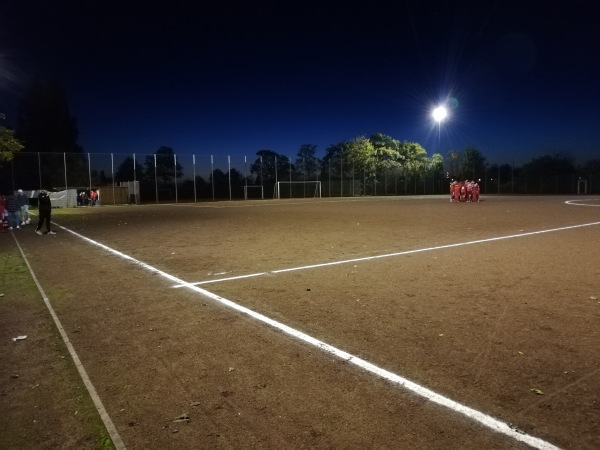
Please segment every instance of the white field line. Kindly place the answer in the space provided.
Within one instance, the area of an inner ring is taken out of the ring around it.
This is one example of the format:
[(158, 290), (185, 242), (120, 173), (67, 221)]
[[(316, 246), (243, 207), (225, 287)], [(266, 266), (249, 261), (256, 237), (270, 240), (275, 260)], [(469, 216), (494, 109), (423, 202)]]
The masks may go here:
[(464, 246), (529, 236), (578, 228), (600, 225), (600, 221), (591, 223), (562, 227), (504, 236), (490, 238), (425, 248), (372, 256), (316, 264), (289, 268), (232, 277), (208, 280), (197, 282), (187, 283), (180, 285), (174, 285), (173, 288), (187, 287), (190, 285), (199, 285), (229, 281), (266, 275), (270, 275), (288, 272), (352, 263), (399, 256)]
[(34, 273), (30, 264), (16, 238), (13, 233), (14, 239), (34, 281), (55, 324), (64, 342), (84, 384), (107, 430), (116, 449), (118, 450), (127, 449), (103, 404), (84, 367), (68, 337), (64, 328), (61, 323), (41, 285)]
[(600, 199), (580, 199), (582, 200), (576, 199), (578, 200), (571, 200), (565, 201), (566, 204), (574, 206), (585, 206), (596, 207), (600, 207), (600, 203), (598, 204), (594, 204), (582, 203), (585, 202), (600, 202)]
[(386, 370), (347, 352), (330, 345), (311, 336), (225, 298), (186, 282), (170, 274), (82, 235), (76, 232), (57, 224), (62, 229), (82, 239), (87, 242), (128, 261), (154, 274), (159, 275), (171, 281), (184, 286), (231, 309), (255, 319), (301, 341), (306, 343), (388, 381), (432, 402), (445, 407), (470, 419), (494, 431), (538, 449), (551, 450), (559, 448), (539, 438), (527, 434), (493, 417), (452, 400), (401, 376)]

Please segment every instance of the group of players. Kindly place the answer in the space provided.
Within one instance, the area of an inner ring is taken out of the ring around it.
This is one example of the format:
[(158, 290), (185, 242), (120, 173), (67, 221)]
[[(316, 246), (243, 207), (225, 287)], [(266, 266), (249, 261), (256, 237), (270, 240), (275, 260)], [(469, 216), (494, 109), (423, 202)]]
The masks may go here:
[(479, 202), (480, 196), (480, 187), (477, 181), (472, 181), (466, 180), (461, 182), (454, 180), (450, 181), (450, 202)]

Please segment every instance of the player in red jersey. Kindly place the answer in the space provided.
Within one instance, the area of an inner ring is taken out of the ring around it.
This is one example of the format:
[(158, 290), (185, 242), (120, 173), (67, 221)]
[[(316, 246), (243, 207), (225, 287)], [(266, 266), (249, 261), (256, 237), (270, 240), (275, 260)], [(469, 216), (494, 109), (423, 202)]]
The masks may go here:
[(475, 202), (479, 202), (480, 192), (480, 187), (478, 183), (479, 182), (473, 182), (473, 187), (472, 194), (473, 196), (472, 201)]
[(465, 181), (466, 191), (466, 196), (465, 201), (470, 202), (472, 201), (473, 187), (473, 182), (468, 180)]

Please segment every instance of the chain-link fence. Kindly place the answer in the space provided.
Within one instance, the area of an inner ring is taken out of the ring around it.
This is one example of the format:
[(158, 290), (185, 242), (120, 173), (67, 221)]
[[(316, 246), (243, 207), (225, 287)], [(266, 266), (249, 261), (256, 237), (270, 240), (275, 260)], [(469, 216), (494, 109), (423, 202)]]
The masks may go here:
[(536, 195), (587, 195), (600, 194), (600, 173), (579, 171), (564, 174), (541, 174), (529, 175), (507, 164), (486, 169), (480, 182), (482, 194), (513, 194)]
[[(0, 170), (2, 191), (49, 189), (55, 191), (69, 189), (85, 192), (135, 182), (140, 191), (130, 200), (146, 203), (232, 200), (251, 199), (273, 199), (276, 182), (292, 182), (300, 184), (293, 189), (288, 183), (289, 197), (314, 197), (315, 191), (308, 182), (321, 181), (320, 196), (327, 197), (376, 196), (391, 195), (428, 195), (448, 193), (448, 181), (441, 170), (409, 170), (401, 168), (382, 170), (359, 171), (345, 158), (329, 158), (316, 164), (316, 160), (306, 161), (283, 156), (261, 157), (201, 155), (88, 153), (77, 154), (61, 153), (34, 153), (20, 152)], [(481, 194), (600, 194), (600, 173), (526, 176), (506, 165), (489, 167), (481, 176)]]

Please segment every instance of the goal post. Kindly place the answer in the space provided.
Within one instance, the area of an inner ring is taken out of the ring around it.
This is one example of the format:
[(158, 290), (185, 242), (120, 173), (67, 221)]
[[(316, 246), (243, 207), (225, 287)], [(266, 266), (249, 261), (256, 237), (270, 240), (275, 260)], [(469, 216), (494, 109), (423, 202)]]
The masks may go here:
[(278, 199), (285, 198), (321, 198), (321, 181), (279, 181), (275, 183), (274, 194), (274, 198)]

